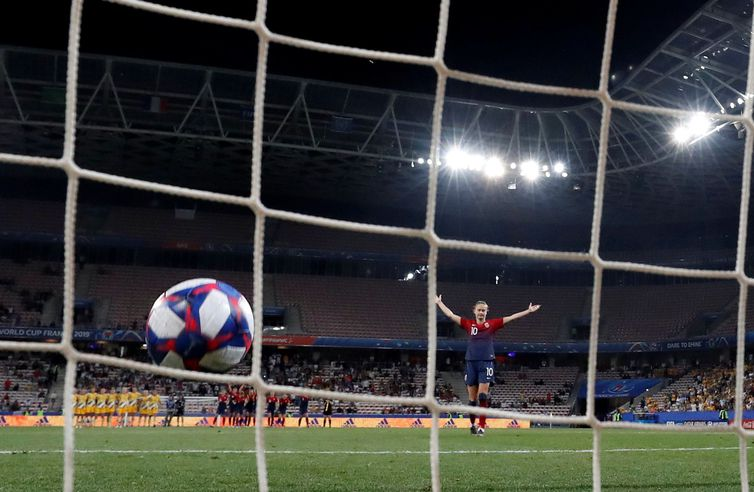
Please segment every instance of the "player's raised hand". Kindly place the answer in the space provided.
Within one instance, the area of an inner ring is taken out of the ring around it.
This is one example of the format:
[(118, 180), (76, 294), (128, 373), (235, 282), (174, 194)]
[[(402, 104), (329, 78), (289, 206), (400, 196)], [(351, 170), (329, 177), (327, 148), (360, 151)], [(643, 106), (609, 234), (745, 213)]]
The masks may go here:
[(530, 303), (528, 308), (528, 312), (531, 313), (532, 313), (540, 309), (541, 305), (534, 305), (531, 303)]
[(442, 295), (437, 295), (436, 298), (436, 304), (440, 304), (442, 301)]

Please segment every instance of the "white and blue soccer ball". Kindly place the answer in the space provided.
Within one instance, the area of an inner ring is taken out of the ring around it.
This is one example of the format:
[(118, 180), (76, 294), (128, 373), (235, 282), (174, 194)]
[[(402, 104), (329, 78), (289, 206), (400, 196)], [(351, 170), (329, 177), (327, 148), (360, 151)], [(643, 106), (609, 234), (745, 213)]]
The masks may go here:
[(166, 367), (212, 372), (227, 372), (238, 364), (248, 352), (253, 340), (254, 319), (251, 307), (243, 295), (229, 284), (212, 279), (199, 278), (184, 281), (170, 288), (156, 300), (150, 311), (146, 328), (146, 343), (149, 354), (155, 364)]

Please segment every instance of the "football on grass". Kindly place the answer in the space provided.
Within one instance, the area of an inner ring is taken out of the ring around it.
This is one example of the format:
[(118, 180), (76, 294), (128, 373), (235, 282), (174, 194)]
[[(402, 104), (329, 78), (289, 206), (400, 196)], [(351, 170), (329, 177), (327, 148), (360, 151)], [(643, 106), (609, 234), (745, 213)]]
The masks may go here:
[(146, 329), (146, 342), (149, 355), (155, 364), (168, 367), (211, 372), (227, 372), (239, 363), (252, 345), (254, 324), (252, 309), (243, 295), (229, 284), (214, 279), (198, 278), (184, 281), (172, 287), (157, 298), (149, 314)]

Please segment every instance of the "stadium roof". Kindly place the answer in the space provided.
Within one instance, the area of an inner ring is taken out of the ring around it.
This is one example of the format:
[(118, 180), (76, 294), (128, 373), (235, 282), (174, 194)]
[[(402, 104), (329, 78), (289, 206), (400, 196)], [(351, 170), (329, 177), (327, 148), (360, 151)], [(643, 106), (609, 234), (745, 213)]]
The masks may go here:
[[(82, 54), (79, 76), (77, 162), (84, 167), (135, 178), (244, 195), (249, 194), (254, 73), (136, 59)], [(422, 211), (426, 200), (427, 165), (431, 127), (432, 95), (268, 74), (264, 120), (263, 193), (272, 200), (288, 197), (308, 204), (327, 199), (405, 203), (410, 200)], [(590, 220), (602, 106), (598, 101), (553, 99), (550, 107), (523, 106), (453, 97), (450, 89), (443, 111), (442, 153), (456, 146), (500, 158), (505, 165), (534, 158), (541, 166), (563, 161), (570, 176), (527, 184), (511, 169), (493, 185), (485, 184), (495, 204), (506, 206), (507, 214), (530, 216), (532, 200), (554, 220)], [(606, 213), (640, 220), (664, 210), (668, 220), (685, 220), (699, 216), (727, 216), (738, 211), (743, 153), (743, 132), (731, 123), (708, 121), (710, 134), (696, 142), (679, 145), (672, 139), (674, 128), (685, 123), (673, 118), (614, 110), (609, 139)], [(743, 109), (751, 25), (751, 1), (712, 0), (697, 11), (636, 67), (612, 74), (612, 95), (616, 99), (658, 106), (715, 113), (739, 114)], [(66, 53), (13, 47), (0, 47), (0, 151), (57, 157), (61, 152)], [(441, 167), (441, 178), (450, 183), (452, 173)], [(537, 190), (546, 191), (551, 200), (536, 198)]]

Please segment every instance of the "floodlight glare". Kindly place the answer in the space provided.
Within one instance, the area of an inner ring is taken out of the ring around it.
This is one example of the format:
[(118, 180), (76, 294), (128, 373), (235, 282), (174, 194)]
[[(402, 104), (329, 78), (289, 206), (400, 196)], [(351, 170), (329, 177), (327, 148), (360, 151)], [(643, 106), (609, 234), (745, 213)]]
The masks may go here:
[(460, 148), (454, 147), (446, 154), (446, 160), (451, 169), (457, 170), (466, 169), (467, 165), (468, 155), (462, 150)]
[(738, 100), (737, 101), (739, 105), (743, 104), (744, 102), (744, 100), (740, 97), (736, 99)]
[(516, 169), (517, 165), (515, 162), (514, 162), (510, 164), (510, 168), (512, 169)]
[(568, 177), (568, 173), (567, 172), (563, 172), (562, 171), (561, 176), (564, 178)]
[(425, 162), (424, 158), (423, 157), (419, 157), (417, 160), (418, 163), (420, 164), (424, 164)]
[(673, 138), (676, 143), (681, 144), (687, 143), (693, 137), (691, 130), (685, 126), (681, 126), (676, 128), (673, 132)]
[(556, 173), (561, 173), (565, 170), (565, 166), (563, 162), (562, 162), (559, 161), (554, 164), (553, 169)]
[(532, 160), (522, 162), (521, 167), (521, 175), (526, 178), (530, 180), (536, 180), (539, 176), (539, 164)]
[(688, 127), (691, 132), (692, 136), (696, 137), (700, 137), (706, 134), (709, 130), (711, 125), (710, 121), (705, 115), (697, 114), (692, 117), (688, 125)]
[(484, 172), (487, 177), (492, 178), (497, 178), (504, 175), (505, 171), (505, 167), (500, 159), (496, 157), (490, 157), (484, 164)]

